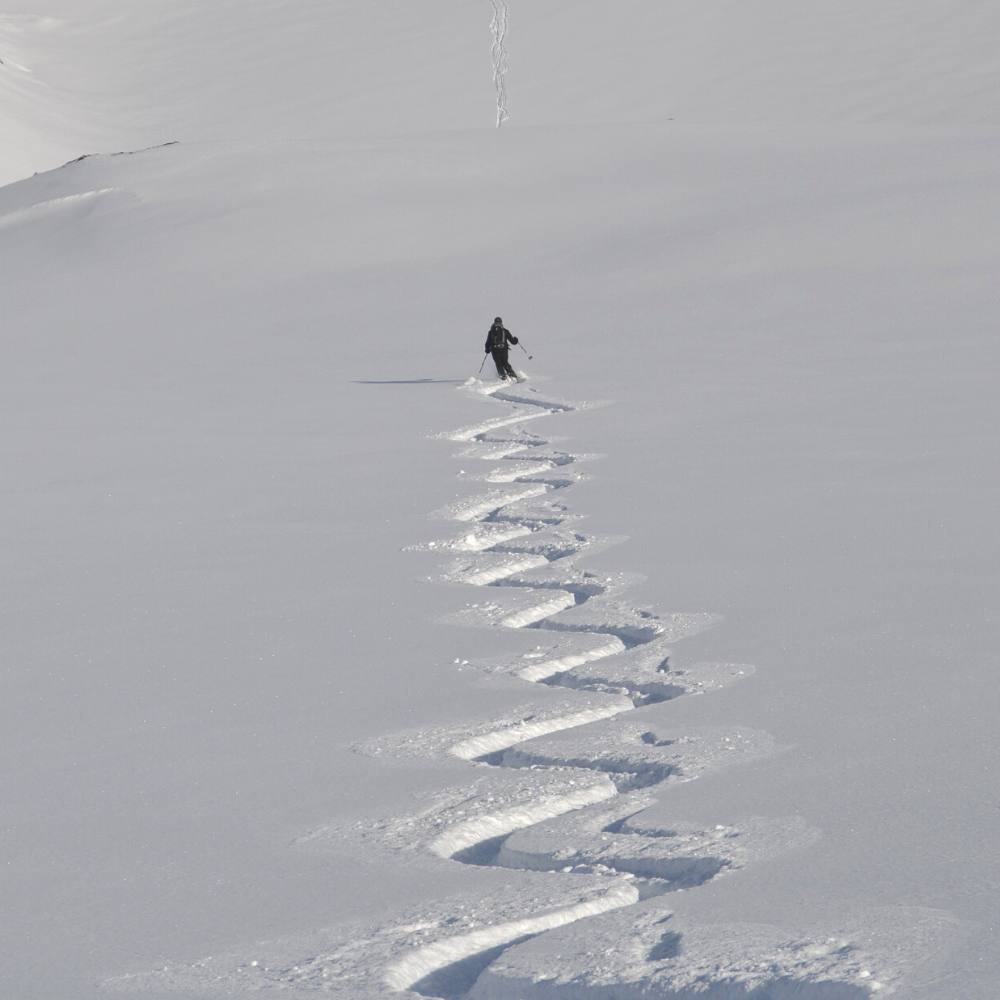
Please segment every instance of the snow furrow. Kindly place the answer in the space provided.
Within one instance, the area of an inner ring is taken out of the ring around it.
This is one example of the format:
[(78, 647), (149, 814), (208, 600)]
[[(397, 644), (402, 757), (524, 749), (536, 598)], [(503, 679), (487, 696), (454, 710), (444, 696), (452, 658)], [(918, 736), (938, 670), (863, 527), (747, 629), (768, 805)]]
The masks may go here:
[(450, 750), (453, 755), (462, 759), (471, 760), (504, 750), (527, 740), (609, 718), (629, 709), (627, 705), (612, 705), (534, 722), (525, 722), (456, 743)]
[(597, 648), (586, 652), (570, 654), (559, 658), (548, 660), (518, 670), (518, 676), (525, 680), (533, 682), (540, 682), (564, 672), (587, 663), (623, 652), (626, 648), (624, 643), (616, 637)]
[(450, 857), (473, 846), (596, 803), (603, 802), (617, 795), (617, 789), (611, 781), (591, 784), (567, 795), (541, 799), (529, 805), (468, 820), (455, 825), (430, 842), (427, 849), (441, 857)]
[(484, 475), (483, 479), (488, 482), (495, 483), (506, 483), (516, 481), (522, 477), (552, 470), (557, 467), (554, 461), (543, 460), (538, 462), (524, 461), (520, 462), (508, 469), (498, 468)]
[(460, 501), (439, 511), (437, 516), (460, 521), (473, 521), (513, 502), (538, 497), (548, 493), (550, 486), (540, 483), (534, 483), (515, 490), (497, 491)]
[(558, 596), (536, 606), (506, 617), (500, 621), (500, 625), (509, 628), (522, 628), (536, 624), (576, 604), (576, 598), (572, 593), (564, 592)]
[(459, 574), (455, 574), (452, 578), (468, 584), (478, 586), (484, 586), (506, 578), (516, 573), (546, 565), (548, 561), (544, 556), (528, 555), (510, 560), (504, 564), (476, 571), (469, 571)]
[(495, 418), (446, 434), (445, 437), (449, 440), (457, 442), (469, 442), (480, 436), (492, 431), (528, 420), (548, 416), (550, 411), (544, 410), (536, 412), (521, 412), (503, 417)]
[(636, 888), (621, 881), (599, 899), (585, 901), (567, 908), (490, 927), (434, 944), (405, 957), (387, 968), (383, 978), (387, 985), (399, 991), (410, 989), (433, 972), (473, 955), (537, 935), (545, 931), (555, 929), (588, 917), (596, 916), (638, 902), (639, 894)]

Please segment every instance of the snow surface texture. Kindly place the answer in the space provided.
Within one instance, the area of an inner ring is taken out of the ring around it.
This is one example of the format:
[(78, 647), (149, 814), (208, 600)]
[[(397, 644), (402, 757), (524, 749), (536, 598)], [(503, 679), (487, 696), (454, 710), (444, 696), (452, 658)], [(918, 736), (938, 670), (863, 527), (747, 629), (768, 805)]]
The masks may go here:
[[(4, 307), (0, 401), (3, 669), (0, 673), (0, 996), (26, 1000), (100, 1000), (103, 982), (160, 1000), (250, 992), (255, 981), (286, 993), (392, 991), (378, 976), (430, 948), (471, 955), (452, 992), (466, 990), (488, 967), (492, 986), (623, 994), (652, 977), (667, 994), (724, 965), (716, 990), (756, 988), (798, 963), (850, 972), (849, 943), (872, 979), (910, 1000), (995, 1000), (1000, 980), (998, 826), (1000, 392), (997, 319), (1000, 6), (993, 0), (598, 2), (512, 4), (506, 37), (511, 118), (498, 130), (491, 2), (337, 0), (21, 0), (0, 19), (0, 298)], [(533, 381), (484, 394), (452, 390), (479, 368), (484, 327), (498, 310), (535, 355)], [(559, 377), (556, 395), (614, 402), (613, 407), (530, 407), (543, 372)], [(673, 914), (640, 960), (627, 959), (629, 936), (670, 908)], [(483, 428), (464, 442), (427, 436), (457, 426)], [(712, 950), (721, 937), (736, 942), (729, 967)]]
[[(254, 991), (286, 988), (330, 990), (346, 997), (380, 996), (387, 990), (437, 998), (681, 998), (803, 1000), (861, 1000), (899, 985), (918, 930), (935, 916), (921, 911), (890, 914), (893, 935), (862, 920), (863, 933), (830, 928), (826, 938), (764, 926), (697, 926), (673, 919), (664, 905), (631, 913), (640, 903), (696, 887), (818, 837), (798, 816), (780, 820), (749, 815), (709, 826), (681, 822), (667, 827), (643, 818), (653, 791), (775, 752), (770, 736), (743, 728), (682, 730), (643, 720), (644, 707), (717, 688), (753, 673), (749, 666), (700, 664), (683, 671), (671, 671), (667, 645), (714, 623), (713, 615), (661, 614), (617, 600), (632, 580), (589, 572), (576, 564), (591, 548), (569, 501), (568, 492), (578, 480), (573, 452), (552, 452), (552, 442), (535, 431), (534, 418), (578, 409), (522, 383), (516, 391), (470, 378), (464, 389), (514, 408), (510, 414), (442, 435), (447, 440), (466, 443), (462, 459), (515, 462), (516, 476), (495, 470), (485, 477), (510, 486), (471, 497), (435, 514), (474, 528), (470, 534), (426, 544), (426, 550), (470, 550), (438, 580), (497, 592), (496, 602), (476, 601), (458, 623), (548, 633), (548, 645), (482, 668), (521, 680), (569, 688), (575, 698), (544, 710), (455, 729), (406, 733), (357, 745), (357, 751), (386, 761), (451, 755), (485, 771), (473, 784), (446, 789), (410, 815), (319, 828), (298, 841), (300, 846), (399, 859), (431, 855), (445, 862), (549, 875), (542, 897), (487, 896), (471, 918), (469, 901), (436, 901), (414, 921), (404, 917), (369, 937), (350, 927), (326, 931), (323, 955), (289, 956), (287, 944), (268, 960), (208, 959), (191, 967), (113, 980), (105, 985), (120, 989)], [(482, 531), (497, 523), (521, 529), (518, 535), (484, 547)], [(582, 921), (590, 928), (572, 937), (573, 946), (547, 943), (554, 931)], [(592, 937), (615, 944), (595, 962)], [(618, 911), (628, 914), (609, 923), (594, 919)]]

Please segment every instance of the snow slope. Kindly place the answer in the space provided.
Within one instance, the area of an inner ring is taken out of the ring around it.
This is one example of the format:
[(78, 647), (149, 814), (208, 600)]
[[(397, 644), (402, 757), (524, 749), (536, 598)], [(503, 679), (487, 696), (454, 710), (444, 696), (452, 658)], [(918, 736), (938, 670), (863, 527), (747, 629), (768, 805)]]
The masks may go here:
[[(0, 21), (6, 179), (97, 149), (146, 151), (86, 158), (0, 189), (0, 272), (9, 336), (3, 390), (5, 592), (0, 994), (18, 998), (312, 994), (508, 997), (913, 998), (991, 998), (997, 975), (995, 602), (997, 157), (996, 13), (987, 4), (797, 8), (636, 3), (610, 21), (600, 4), (509, 10), (508, 124), (496, 131), (488, 5), (142, 4), (89, 1), (24, 10)], [(485, 326), (498, 310), (534, 356), (528, 382), (505, 388), (475, 377)]]
[(1000, 15), (988, 0), (953, 3), (841, 0), (808, 11), (788, 0), (764, 0), (751, 6), (720, 0), (695, 4), (664, 0), (629, 0), (628, 10), (587, 0), (568, 10), (556, 2), (527, 4), (430, 0), (421, 4), (263, 0), (152, 0), (130, 5), (119, 0), (26, 0), (0, 16), (0, 119), (5, 141), (0, 153), (0, 181), (8, 182), (88, 152), (129, 150), (171, 141), (249, 140), (257, 144), (364, 135), (399, 136), (488, 127), (495, 119), (490, 23), (495, 11), (506, 12), (507, 103), (512, 127), (586, 125), (675, 120), (700, 123), (997, 124), (1000, 119), (1000, 84), (995, 55)]

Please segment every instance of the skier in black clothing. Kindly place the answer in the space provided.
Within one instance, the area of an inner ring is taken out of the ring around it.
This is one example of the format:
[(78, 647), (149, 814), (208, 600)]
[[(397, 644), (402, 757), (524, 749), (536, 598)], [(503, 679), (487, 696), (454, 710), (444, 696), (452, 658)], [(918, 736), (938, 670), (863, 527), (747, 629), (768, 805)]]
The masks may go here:
[(494, 321), (487, 336), (485, 347), (485, 353), (492, 355), (498, 375), (502, 380), (517, 379), (517, 374), (508, 362), (508, 343), (517, 345), (518, 341), (503, 325), (502, 319), (498, 316)]

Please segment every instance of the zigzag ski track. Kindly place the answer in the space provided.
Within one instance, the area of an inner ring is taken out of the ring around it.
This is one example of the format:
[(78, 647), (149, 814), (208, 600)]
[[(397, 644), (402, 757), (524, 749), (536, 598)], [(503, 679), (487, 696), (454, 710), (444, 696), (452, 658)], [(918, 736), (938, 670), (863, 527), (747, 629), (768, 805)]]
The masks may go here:
[(357, 752), (402, 766), (418, 757), (469, 768), (466, 781), (417, 804), (413, 812), (363, 824), (331, 824), (301, 837), (299, 846), (382, 855), (393, 864), (466, 865), (504, 869), (512, 880), (473, 896), (431, 899), (379, 927), (342, 925), (303, 939), (259, 947), (254, 961), (237, 954), (104, 984), (122, 990), (170, 990), (195, 997), (267, 991), (365, 998), (398, 996), (490, 1000), (855, 1000), (894, 993), (901, 978), (899, 955), (912, 949), (914, 936), (931, 939), (941, 930), (926, 913), (880, 914), (881, 926), (897, 928), (880, 950), (860, 930), (867, 918), (817, 934), (757, 925), (698, 925), (671, 913), (670, 893), (689, 890), (819, 837), (800, 817), (719, 816), (706, 823), (679, 819), (668, 828), (644, 819), (645, 807), (678, 783), (775, 752), (768, 733), (743, 728), (677, 729), (664, 722), (663, 702), (713, 691), (751, 676), (747, 664), (701, 663), (678, 669), (670, 664), (671, 645), (714, 624), (715, 615), (655, 611), (626, 602), (633, 574), (596, 574), (584, 566), (587, 555), (618, 540), (588, 534), (570, 500), (589, 455), (568, 451), (539, 431), (539, 421), (586, 406), (546, 396), (529, 384), (506, 385), (470, 379), (460, 389), (504, 410), (439, 437), (461, 447), (460, 458), (488, 464), (478, 478), (490, 488), (431, 515), (460, 527), (455, 533), (417, 548), (442, 554), (439, 582), (466, 590), (470, 599), (447, 620), (456, 625), (521, 631), (531, 642), (521, 655), (463, 665), (525, 686), (525, 704), (508, 714), (449, 729), (390, 734), (355, 747)]

